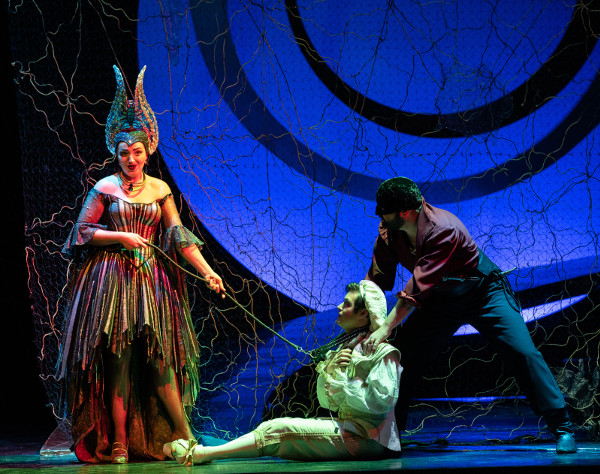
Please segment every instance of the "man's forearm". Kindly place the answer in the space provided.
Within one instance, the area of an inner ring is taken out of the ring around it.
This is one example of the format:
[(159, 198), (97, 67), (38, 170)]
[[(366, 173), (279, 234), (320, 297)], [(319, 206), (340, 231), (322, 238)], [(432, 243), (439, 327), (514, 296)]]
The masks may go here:
[(405, 300), (399, 299), (388, 315), (384, 323), (390, 331), (394, 328), (403, 323), (414, 310), (414, 306), (410, 305)]
[(404, 322), (412, 312), (414, 310), (414, 306), (410, 304), (403, 299), (399, 299), (394, 307), (390, 312), (381, 326), (369, 335), (363, 344), (363, 348), (365, 349), (365, 354), (369, 355), (376, 351), (380, 343), (386, 340), (390, 335), (393, 329)]

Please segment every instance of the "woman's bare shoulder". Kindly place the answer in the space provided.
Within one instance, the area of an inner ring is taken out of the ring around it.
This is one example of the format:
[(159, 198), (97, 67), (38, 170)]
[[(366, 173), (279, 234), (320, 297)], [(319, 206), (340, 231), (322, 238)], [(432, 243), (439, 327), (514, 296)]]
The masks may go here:
[(152, 190), (153, 194), (157, 199), (161, 199), (171, 194), (171, 191), (169, 185), (161, 179), (149, 176), (147, 176), (148, 181), (148, 185)]
[(99, 192), (106, 194), (114, 194), (118, 191), (119, 187), (118, 181), (115, 175), (109, 175), (99, 180), (95, 185), (93, 189)]

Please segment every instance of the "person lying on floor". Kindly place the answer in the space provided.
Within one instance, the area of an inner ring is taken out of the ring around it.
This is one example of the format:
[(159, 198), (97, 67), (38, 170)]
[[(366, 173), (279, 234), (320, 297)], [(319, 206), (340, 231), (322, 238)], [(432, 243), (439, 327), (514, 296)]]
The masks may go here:
[(384, 293), (371, 281), (364, 280), (359, 283), (349, 283), (344, 300), (338, 307), (339, 316), (336, 322), (349, 337), (352, 331), (359, 334), (326, 354), (325, 359), (318, 363), (317, 397), (321, 406), (329, 410), (332, 416), (325, 418), (277, 418), (262, 423), (251, 432), (220, 446), (202, 446), (194, 440), (178, 440), (164, 445), (165, 454), (182, 464), (191, 465), (223, 459), (269, 456), (302, 461), (376, 459), (388, 457), (398, 453), (401, 447), (393, 408), (397, 402), (399, 381), (402, 370), (399, 350), (386, 343), (380, 344), (375, 352), (368, 356), (363, 354), (361, 342), (367, 332), (378, 327), (388, 314)]

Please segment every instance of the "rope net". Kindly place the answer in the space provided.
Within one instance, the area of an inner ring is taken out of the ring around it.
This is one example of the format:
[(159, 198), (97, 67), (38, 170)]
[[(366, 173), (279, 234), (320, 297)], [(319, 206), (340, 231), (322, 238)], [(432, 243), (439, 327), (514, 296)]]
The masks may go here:
[[(73, 266), (60, 251), (88, 191), (98, 179), (118, 169), (104, 145), (104, 125), (115, 90), (113, 63), (122, 69), (130, 95), (139, 69), (146, 64), (145, 93), (159, 121), (160, 143), (148, 173), (168, 181), (176, 196), (184, 223), (205, 243), (204, 256), (222, 277), (235, 300), (284, 337), (308, 351), (336, 336), (334, 307), (343, 299), (345, 284), (365, 277), (378, 225), (374, 201), (377, 184), (391, 176), (409, 176), (419, 184), (427, 201), (459, 215), (482, 250), (504, 270), (517, 267), (511, 278), (533, 338), (557, 378), (578, 426), (598, 437), (599, 330), (598, 317), (598, 133), (600, 90), (599, 2), (361, 1), (331, 2), (299, 1), (140, 0), (135, 2), (84, 0), (76, 2), (8, 2), (13, 62), (11, 70), (17, 87), (25, 201), (26, 255), (41, 374), (54, 415), (61, 422), (59, 385), (54, 376), (60, 341), (66, 283)], [(273, 416), (309, 416), (320, 413), (313, 395), (314, 372), (308, 356), (274, 336), (230, 301), (221, 301), (200, 283), (188, 278), (195, 327), (202, 350), (202, 390), (193, 412), (194, 428), (203, 434), (228, 439)], [(414, 434), (440, 422), (448, 433), (461, 426), (490, 429), (486, 416), (497, 406), (507, 407), (519, 417), (525, 402), (494, 350), (470, 327), (463, 327), (438, 357), (417, 390), (416, 412), (407, 431)], [(399, 267), (395, 289), (401, 290), (409, 274)]]

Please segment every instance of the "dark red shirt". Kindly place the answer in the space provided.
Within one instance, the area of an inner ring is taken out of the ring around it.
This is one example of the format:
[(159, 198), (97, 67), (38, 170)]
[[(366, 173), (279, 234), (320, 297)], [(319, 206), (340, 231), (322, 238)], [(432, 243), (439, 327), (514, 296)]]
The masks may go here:
[(452, 281), (444, 281), (444, 276), (453, 278), (467, 275), (477, 269), (479, 257), (479, 250), (463, 223), (452, 213), (432, 206), (423, 201), (423, 206), (417, 221), (416, 249), (412, 249), (406, 232), (387, 229), (380, 224), (378, 237), (373, 250), (373, 260), (366, 278), (373, 281), (383, 290), (393, 290), (397, 266), (399, 263), (413, 274), (398, 297), (417, 307), (421, 307), (436, 288), (444, 288), (453, 285)]

